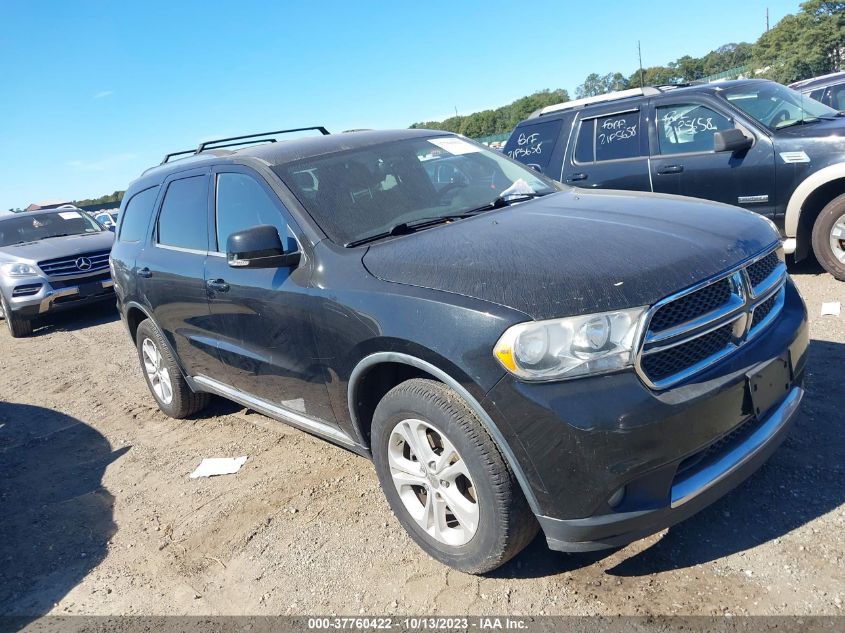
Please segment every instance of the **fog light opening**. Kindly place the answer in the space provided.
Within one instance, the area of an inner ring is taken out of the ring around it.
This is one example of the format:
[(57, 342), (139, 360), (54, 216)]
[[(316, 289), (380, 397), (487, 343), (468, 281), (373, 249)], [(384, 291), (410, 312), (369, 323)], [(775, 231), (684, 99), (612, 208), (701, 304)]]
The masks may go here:
[(607, 501), (608, 505), (612, 508), (615, 508), (619, 506), (625, 497), (626, 488), (627, 487), (623, 486), (616, 491), (615, 491)]

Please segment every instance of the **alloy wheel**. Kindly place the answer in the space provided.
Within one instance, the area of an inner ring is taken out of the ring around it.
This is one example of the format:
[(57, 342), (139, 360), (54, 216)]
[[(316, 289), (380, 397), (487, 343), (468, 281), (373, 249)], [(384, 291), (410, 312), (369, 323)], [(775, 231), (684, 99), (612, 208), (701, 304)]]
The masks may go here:
[(838, 218), (830, 230), (830, 246), (834, 256), (842, 263), (845, 264), (845, 214), (844, 214)]
[(144, 368), (150, 385), (157, 398), (164, 404), (170, 404), (173, 398), (173, 389), (169, 371), (162, 363), (162, 356), (156, 344), (150, 338), (145, 338), (142, 343), (142, 352)]
[(388, 462), (392, 479), (401, 500), (409, 514), (427, 534), (442, 543), (453, 546), (465, 545), (472, 539), (478, 528), (480, 512), (474, 485), (466, 463), (450, 440), (439, 430), (427, 422), (417, 419), (405, 419), (396, 424), (390, 435), (388, 453)]

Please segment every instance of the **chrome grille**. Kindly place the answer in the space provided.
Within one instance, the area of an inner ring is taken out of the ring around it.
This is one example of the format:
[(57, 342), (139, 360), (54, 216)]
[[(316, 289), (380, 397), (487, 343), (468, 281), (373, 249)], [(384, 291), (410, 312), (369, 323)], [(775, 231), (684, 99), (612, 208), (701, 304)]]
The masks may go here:
[(42, 261), (38, 263), (39, 268), (48, 276), (57, 276), (82, 275), (108, 269), (110, 251), (106, 250), (81, 254), (69, 257), (65, 257), (47, 260)]
[(783, 306), (786, 270), (780, 249), (769, 251), (739, 267), (658, 302), (650, 311), (645, 332), (636, 361), (636, 369), (646, 384), (655, 389), (663, 389), (693, 376), (739, 348), (750, 337), (755, 336), (773, 321)]
[(642, 367), (654, 381), (659, 381), (676, 374), (697, 364), (723, 351), (730, 345), (734, 326), (728, 324), (702, 336), (698, 337), (683, 345), (675, 346), (643, 357)]
[(731, 296), (731, 287), (729, 279), (723, 279), (704, 288), (698, 292), (692, 293), (668, 304), (653, 315), (650, 327), (654, 330), (664, 330), (698, 317), (722, 306), (728, 302)]
[(777, 268), (780, 261), (776, 252), (772, 252), (747, 267), (748, 276), (752, 286), (757, 286), (767, 278)]

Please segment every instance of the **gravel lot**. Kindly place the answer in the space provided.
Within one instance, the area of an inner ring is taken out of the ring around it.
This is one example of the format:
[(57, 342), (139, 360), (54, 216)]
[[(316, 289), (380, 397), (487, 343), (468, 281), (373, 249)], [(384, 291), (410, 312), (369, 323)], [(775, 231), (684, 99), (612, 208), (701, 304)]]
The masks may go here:
[[(111, 307), (50, 319), (31, 339), (14, 340), (0, 330), (0, 474), (0, 614), (482, 614), (842, 614), (845, 597), (845, 487), (843, 483), (845, 379), (845, 317), (819, 317), (822, 300), (845, 301), (845, 287), (811, 265), (792, 270), (811, 313), (811, 357), (804, 410), (786, 443), (760, 472), (723, 500), (677, 527), (616, 551), (574, 555), (549, 552), (540, 537), (519, 557), (488, 578), (453, 572), (425, 556), (410, 540), (390, 513), (367, 460), (220, 399), (194, 421), (174, 421), (159, 413), (142, 380), (134, 350)], [(249, 455), (249, 460), (237, 475), (193, 481), (187, 477), (203, 457)]]

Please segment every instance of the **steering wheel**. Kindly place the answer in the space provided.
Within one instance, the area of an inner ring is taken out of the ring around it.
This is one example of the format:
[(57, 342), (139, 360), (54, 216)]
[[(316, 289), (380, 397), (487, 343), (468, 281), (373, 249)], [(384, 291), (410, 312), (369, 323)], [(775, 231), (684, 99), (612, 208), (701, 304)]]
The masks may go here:
[(438, 192), (438, 200), (442, 201), (446, 194), (450, 192), (454, 192), (456, 189), (466, 187), (468, 183), (462, 182), (450, 182)]
[(790, 115), (787, 109), (782, 109), (773, 116), (771, 120), (771, 124), (775, 127), (777, 127), (781, 124), (786, 122), (790, 120)]

